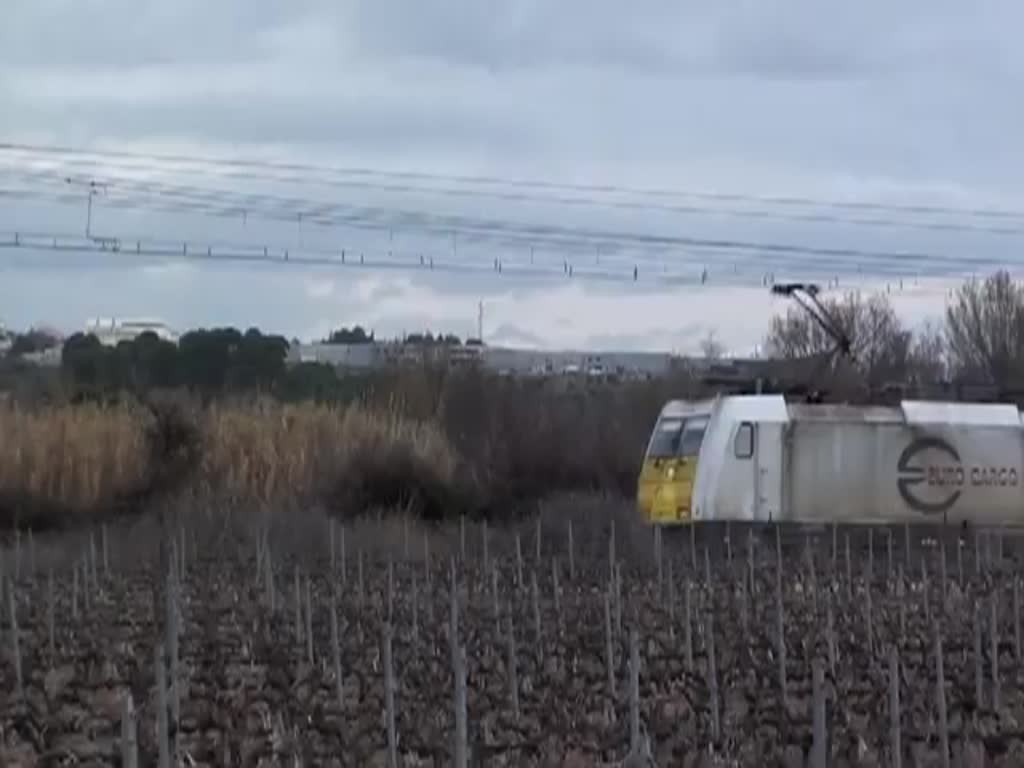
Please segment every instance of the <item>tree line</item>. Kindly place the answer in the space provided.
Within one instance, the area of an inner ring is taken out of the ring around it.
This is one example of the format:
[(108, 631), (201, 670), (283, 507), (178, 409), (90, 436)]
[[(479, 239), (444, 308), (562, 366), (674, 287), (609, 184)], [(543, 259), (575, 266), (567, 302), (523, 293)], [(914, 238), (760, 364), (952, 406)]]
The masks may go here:
[[(1003, 269), (983, 279), (967, 280), (948, 299), (941, 319), (911, 329), (897, 314), (887, 294), (865, 295), (855, 291), (822, 299), (823, 305), (850, 340), (852, 357), (840, 372), (847, 381), (852, 376), (872, 390), (893, 384), (923, 386), (938, 382), (957, 381), (991, 385), (1003, 391), (1024, 390), (1024, 287)], [(285, 400), (350, 400), (366, 388), (368, 375), (341, 375), (331, 365), (314, 363), (287, 364), (289, 343), (283, 336), (263, 333), (258, 329), (213, 328), (188, 331), (175, 344), (148, 332), (112, 347), (104, 345), (94, 336), (77, 332), (63, 342), (59, 375), (64, 392), (71, 398), (107, 398), (124, 392), (140, 394), (157, 389), (186, 389), (206, 399), (248, 392), (269, 394)], [(836, 340), (800, 308), (795, 306), (771, 320), (763, 345), (764, 356), (789, 361), (822, 359), (833, 349)], [(44, 348), (54, 342), (39, 331), (17, 335), (7, 358)], [(374, 334), (356, 326), (333, 331), (325, 340), (341, 343), (373, 343)], [(461, 343), (457, 337), (424, 333), (412, 335), (405, 341), (425, 345)], [(722, 350), (711, 336), (701, 347), (705, 356), (717, 356)]]

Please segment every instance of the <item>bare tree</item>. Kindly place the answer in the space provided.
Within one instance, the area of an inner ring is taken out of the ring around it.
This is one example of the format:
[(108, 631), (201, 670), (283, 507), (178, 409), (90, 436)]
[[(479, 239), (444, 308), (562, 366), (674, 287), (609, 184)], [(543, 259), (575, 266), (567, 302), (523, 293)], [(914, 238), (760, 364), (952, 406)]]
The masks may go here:
[(921, 329), (914, 336), (908, 367), (908, 382), (919, 386), (942, 381), (948, 377), (947, 350), (946, 340), (941, 325), (932, 321), (927, 321)]
[(1007, 271), (1000, 270), (983, 281), (972, 279), (961, 286), (946, 307), (946, 333), (950, 366), (954, 374), (962, 378), (1005, 386), (1024, 372), (1024, 288), (1014, 282)]
[(725, 350), (723, 344), (715, 338), (715, 333), (712, 329), (700, 343), (700, 349), (703, 358), (708, 361), (713, 361), (721, 359), (724, 355)]

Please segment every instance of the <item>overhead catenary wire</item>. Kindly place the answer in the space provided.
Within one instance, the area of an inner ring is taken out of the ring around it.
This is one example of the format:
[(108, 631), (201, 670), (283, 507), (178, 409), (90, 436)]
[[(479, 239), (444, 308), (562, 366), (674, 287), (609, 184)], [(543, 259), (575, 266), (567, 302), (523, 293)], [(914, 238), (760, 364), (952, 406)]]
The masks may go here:
[(622, 194), (654, 198), (697, 199), (709, 201), (737, 202), (788, 207), (810, 207), (916, 215), (956, 215), (980, 218), (1024, 220), (1024, 210), (1003, 209), (991, 207), (963, 207), (929, 204), (884, 203), (860, 200), (842, 200), (793, 195), (759, 195), (729, 192), (716, 192), (604, 184), (559, 182), (485, 175), (453, 174), (314, 165), (306, 163), (190, 155), (181, 153), (145, 153), (128, 150), (85, 149), (63, 146), (8, 142), (0, 142), (0, 153), (71, 158), (93, 158), (96, 164), (108, 163), (117, 160), (148, 164), (150, 171), (156, 165), (181, 167), (189, 165), (209, 169), (247, 169), (265, 174), (285, 172), (302, 175), (307, 182), (318, 178), (356, 177), (417, 180), (467, 185), (500, 186), (521, 189), (556, 190), (602, 194)]
[[(634, 280), (667, 274), (669, 267), (687, 274), (699, 273), (705, 281), (710, 271), (717, 282), (729, 275), (762, 282), (777, 272), (821, 276), (908, 278), (973, 273), (1007, 265), (1006, 259), (980, 254), (940, 253), (930, 249), (877, 249), (730, 237), (702, 237), (656, 232), (543, 223), (469, 215), (431, 212), (392, 205), (358, 205), (269, 192), (252, 192), (176, 183), (151, 178), (159, 162), (188, 161), (187, 157), (0, 144), (0, 162), (4, 151), (48, 155), (98, 156), (97, 169), (120, 158), (140, 161), (149, 178), (104, 173), (97, 178), (66, 175), (67, 168), (16, 167), (0, 176), (1, 183), (0, 197), (15, 200), (36, 200), (64, 205), (83, 205), (83, 197), (67, 190), (67, 181), (104, 183), (103, 208), (248, 219), (313, 226), (326, 230), (347, 229), (375, 232), (413, 232), (432, 238), (452, 240), (451, 253), (435, 244), (408, 255), (412, 258), (458, 262), (455, 244), (492, 246), (486, 261), (494, 260), (495, 272), (515, 266), (527, 249), (533, 266), (535, 248), (543, 248), (548, 262), (562, 261), (562, 273), (579, 273), (583, 254), (591, 251), (604, 267), (628, 269)], [(308, 171), (312, 174), (348, 173), (385, 177), (419, 177), (423, 174), (353, 169), (320, 169), (299, 164), (192, 158), (198, 165), (269, 168), (267, 173)], [(575, 187), (653, 195), (668, 191), (507, 180), (492, 177), (424, 175), (431, 178), (552, 188)], [(1011, 222), (1004, 226), (965, 225), (957, 222), (923, 222), (922, 228), (1007, 235), (1024, 234), (1024, 228)], [(923, 206), (888, 207), (906, 212), (977, 214), (979, 209), (958, 209)], [(731, 196), (737, 198), (793, 205), (798, 198)], [(114, 239), (155, 242), (153, 234), (130, 236), (111, 232)], [(796, 214), (806, 221), (850, 221)], [(201, 247), (201, 238), (186, 235), (179, 240)], [(727, 215), (758, 217), (758, 212), (731, 212)], [(999, 216), (1024, 216), (1011, 211), (999, 211)], [(803, 200), (827, 206), (835, 202)], [(463, 258), (483, 258), (464, 251)], [(226, 243), (229, 252), (237, 244)], [(502, 253), (494, 257), (494, 245)]]

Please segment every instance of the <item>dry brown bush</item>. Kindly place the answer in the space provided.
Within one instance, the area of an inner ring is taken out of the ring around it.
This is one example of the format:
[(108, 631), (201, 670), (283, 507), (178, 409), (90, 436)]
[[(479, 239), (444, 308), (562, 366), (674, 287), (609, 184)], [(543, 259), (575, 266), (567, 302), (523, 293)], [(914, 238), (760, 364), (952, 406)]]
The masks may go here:
[[(461, 375), (418, 371), (377, 384), (363, 397), (347, 405), (284, 404), (268, 399), (222, 402), (203, 407), (171, 392), (159, 409), (130, 403), (115, 406), (69, 405), (30, 409), (11, 406), (0, 413), (0, 512), (30, 520), (42, 506), (52, 515), (97, 517), (116, 505), (137, 510), (156, 495), (145, 491), (172, 462), (184, 468), (161, 480), (161, 493), (184, 490), (209, 501), (284, 510), (317, 503), (339, 514), (358, 513), (374, 507), (407, 507), (433, 518), (465, 513), (502, 513), (560, 491), (596, 491), (630, 495), (651, 425), (666, 397), (685, 394), (680, 386), (665, 382), (576, 387), (502, 379), (479, 374)], [(170, 455), (194, 438), (199, 452), (194, 463)]]
[(0, 408), (0, 497), (11, 499), (45, 499), (55, 504), (79, 508), (91, 507), (109, 500), (112, 489), (129, 489), (140, 483), (146, 474), (148, 457), (146, 434), (149, 416), (146, 410), (133, 405), (110, 407), (84, 405), (24, 410), (13, 406)]

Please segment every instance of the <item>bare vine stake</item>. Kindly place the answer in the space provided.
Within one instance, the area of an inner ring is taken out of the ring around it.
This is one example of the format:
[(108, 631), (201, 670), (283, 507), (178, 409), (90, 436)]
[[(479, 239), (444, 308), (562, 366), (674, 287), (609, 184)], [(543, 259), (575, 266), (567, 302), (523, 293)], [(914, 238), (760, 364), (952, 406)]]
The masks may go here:
[(564, 615), (562, 610), (561, 591), (558, 562), (558, 558), (552, 558), (552, 588), (554, 604), (554, 608), (556, 615), (557, 632), (560, 638), (564, 636), (565, 632)]
[(500, 607), (499, 596), (498, 573), (497, 561), (492, 561), (491, 568), (491, 589), (493, 612), (496, 632), (499, 636), (501, 629), (500, 622)]
[(535, 546), (535, 562), (539, 564), (541, 562), (542, 554), (542, 529), (539, 515), (536, 521)]
[(340, 637), (337, 607), (337, 589), (332, 587), (332, 597), (330, 603), (330, 625), (332, 652), (332, 658), (335, 686), (335, 696), (338, 707), (343, 710), (344, 706), (343, 679), (340, 646)]
[(990, 603), (990, 645), (992, 692), (992, 704), (994, 713), (998, 713), (1001, 705), (1001, 687), (999, 673), (999, 657), (998, 642), (999, 638), (998, 625), (998, 592), (993, 590)]
[(725, 540), (726, 547), (727, 563), (731, 568), (733, 560), (731, 542), (731, 524), (728, 520), (726, 523)]
[(567, 535), (568, 541), (569, 573), (570, 581), (575, 581), (575, 561), (574, 552), (573, 529), (572, 522), (569, 520), (568, 527), (568, 531)]
[(831, 567), (833, 579), (834, 580), (837, 563), (837, 523), (833, 521), (831, 528)]
[(363, 550), (359, 549), (357, 556), (357, 602), (360, 609), (364, 607), (365, 594), (364, 573), (363, 554)]
[(615, 599), (615, 626), (616, 636), (621, 642), (622, 634), (622, 575), (621, 564), (616, 564), (614, 571)]
[(461, 561), (465, 562), (466, 556), (466, 539), (465, 516), (464, 514), (460, 516), (460, 557)]
[(787, 695), (786, 656), (785, 627), (785, 621), (782, 588), (782, 565), (781, 561), (777, 564), (776, 573), (776, 595), (777, 617), (777, 642), (779, 677), (781, 700), (784, 714)]
[(901, 721), (899, 663), (898, 649), (895, 643), (889, 647), (889, 688), (890, 742), (891, 758), (893, 768), (902, 768)]
[(21, 579), (21, 529), (16, 527), (14, 533), (15, 545), (14, 550), (14, 578), (16, 582)]
[(813, 730), (810, 768), (827, 768), (827, 736), (824, 673), (820, 660), (815, 659), (812, 663), (812, 686), (813, 708), (812, 726)]
[(450, 635), (449, 639), (453, 662), (456, 650), (459, 646), (458, 637), (458, 629), (459, 603), (457, 573), (454, 558), (451, 558), (449, 568), (449, 629)]
[[(740, 613), (741, 627), (744, 633), (744, 638), (746, 638), (749, 627), (748, 589), (746, 580), (744, 579), (739, 584)], [(674, 641), (674, 635), (671, 639)]]
[(535, 640), (539, 650), (542, 642), (542, 626), (538, 583), (535, 569), (531, 569), (531, 597), (533, 613), (535, 636)]
[(704, 552), (704, 560), (705, 582), (709, 589), (712, 589), (710, 559), (709, 550), (709, 546), (705, 543)]
[(911, 567), (911, 547), (910, 528), (908, 523), (904, 523), (904, 533), (905, 555), (905, 561), (904, 566), (908, 573)]
[(333, 576), (336, 570), (336, 554), (335, 531), (335, 522), (333, 518), (328, 518), (329, 559), (330, 567), (330, 571)]
[(865, 595), (865, 608), (867, 647), (869, 659), (873, 661), (875, 652), (874, 645), (873, 609), (872, 598), (872, 592), (870, 582), (866, 584)]
[(866, 588), (870, 591), (870, 587), (874, 580), (874, 544), (873, 527), (868, 527), (868, 564), (866, 576)]
[(176, 571), (177, 558), (176, 553), (176, 543), (171, 539), (170, 566), (166, 576), (166, 644), (168, 656), (167, 665), (167, 685), (170, 709), (169, 740), (168, 744), (172, 765), (176, 765), (178, 750), (178, 740), (180, 732), (180, 702), (181, 698), (179, 661), (180, 641), (178, 594), (179, 583)]
[(171, 768), (170, 743), (170, 730), (167, 693), (167, 684), (163, 644), (158, 644), (155, 653), (155, 663), (157, 690), (157, 730), (158, 752), (158, 768)]
[[(393, 562), (389, 555), (388, 561), (387, 578), (386, 610), (387, 612), (387, 621), (392, 624), (393, 620), (394, 592), (394, 573)], [(454, 570), (454, 562), (452, 566)]]
[(695, 575), (698, 567), (697, 560), (696, 537), (696, 523), (691, 522), (689, 525), (691, 557), (691, 566), (692, 570)]
[(508, 663), (509, 684), (511, 701), (514, 717), (517, 723), (520, 717), (519, 690), (517, 667), (517, 655), (514, 619), (514, 612), (510, 603), (508, 616), (507, 635)]
[(482, 532), (481, 537), (482, 541), (483, 563), (483, 572), (487, 573), (489, 569), (489, 545), (488, 524), (485, 517), (482, 524)]
[(72, 563), (72, 580), (71, 603), (71, 609), (72, 619), (77, 621), (79, 614), (78, 600), (79, 584), (79, 573), (77, 563)]
[(609, 592), (607, 590), (604, 595), (605, 650), (607, 683), (609, 696), (613, 702), (616, 696), (614, 647), (612, 631), (611, 608), (611, 600)]
[(419, 637), (419, 608), (418, 583), (415, 569), (411, 574), (411, 637), (414, 644), (418, 643)]
[(341, 567), (341, 574), (342, 584), (347, 587), (347, 557), (346, 534), (346, 528), (343, 522), (340, 526), (339, 544)]
[(272, 616), (276, 611), (276, 593), (271, 552), (268, 547), (264, 552), (265, 564), (264, 568), (265, 588), (269, 609)]
[(385, 680), (385, 706), (388, 768), (398, 768), (397, 753), (397, 741), (395, 709), (395, 694), (396, 688), (393, 665), (392, 646), (392, 631), (390, 623), (385, 623), (383, 633), (383, 661)]
[(123, 768), (138, 768), (137, 718), (131, 693), (128, 692), (124, 700), (122, 713), (121, 732), (121, 752)]
[(298, 564), (293, 569), (294, 583), (293, 591), (294, 603), (294, 624), (295, 642), (300, 649), (303, 642), (303, 624), (302, 595), (300, 583), (300, 578)]
[(685, 585), (684, 606), (684, 657), (687, 670), (692, 671), (694, 666), (693, 643), (692, 610), (692, 583), (688, 578)]
[(975, 576), (980, 578), (981, 572), (980, 538), (980, 531), (975, 530), (973, 538), (974, 540), (974, 556)]
[(516, 533), (515, 539), (516, 561), (516, 589), (520, 590), (524, 587), (523, 572), (523, 562), (521, 544), (521, 539), (519, 533)]
[(886, 528), (887, 538), (887, 569), (886, 576), (887, 582), (891, 583), (894, 569), (894, 558), (893, 533), (891, 528)]
[(95, 537), (95, 531), (90, 531), (89, 538), (89, 562), (91, 569), (92, 584), (94, 589), (98, 588), (99, 581), (98, 576), (98, 561)]
[(897, 597), (899, 609), (899, 636), (901, 640), (905, 638), (906, 634), (906, 610), (905, 583), (902, 565), (900, 566), (897, 575)]
[(853, 583), (850, 544), (850, 538), (848, 533), (844, 535), (845, 543), (845, 564), (846, 578), (847, 600), (853, 602)]
[(676, 632), (675, 628), (676, 622), (676, 594), (673, 573), (672, 559), (670, 557), (667, 563), (668, 591), (669, 629), (670, 644), (675, 647)]
[(408, 562), (410, 555), (410, 546), (409, 523), (409, 517), (407, 512), (403, 517), (403, 559)]
[(15, 673), (15, 694), (20, 701), (24, 699), (24, 687), (20, 641), (20, 631), (17, 616), (17, 596), (15, 583), (10, 581), (8, 593), (10, 631), (12, 642), (12, 657)]
[(713, 618), (713, 613), (709, 612), (706, 616), (707, 636), (707, 674), (710, 697), (712, 740), (716, 745), (720, 739), (719, 691), (718, 686), (716, 653), (715, 646), (715, 636)]
[(312, 618), (313, 610), (311, 582), (311, 578), (307, 573), (305, 585), (305, 603), (306, 607), (305, 616), (305, 632), (307, 661), (311, 666), (315, 663), (314, 650), (313, 625)]
[(925, 557), (922, 554), (921, 567), (922, 593), (924, 604), (926, 621), (931, 622), (932, 618), (930, 599), (930, 585)]
[(48, 649), (51, 666), (55, 665), (56, 657), (55, 634), (55, 604), (56, 600), (54, 588), (54, 580), (52, 568), (48, 571), (47, 584), (47, 618), (48, 640)]
[(832, 603), (832, 594), (830, 590), (826, 595), (826, 644), (831, 676), (835, 679), (836, 673), (837, 659), (834, 626), (834, 619)]
[(964, 576), (963, 555), (964, 541), (957, 535), (957, 558), (958, 580), (958, 584), (962, 590), (964, 586)]
[(939, 726), (940, 747), (942, 755), (942, 768), (950, 768), (949, 737), (943, 656), (942, 639), (938, 623), (934, 623), (937, 690), (937, 702)]
[(976, 601), (973, 607), (973, 651), (975, 666), (975, 701), (978, 708), (982, 707), (984, 702), (983, 685), (983, 671), (980, 605)]
[(747, 560), (748, 572), (747, 576), (749, 580), (749, 593), (752, 599), (756, 592), (756, 578), (754, 551), (753, 540), (753, 535), (750, 529), (747, 530)]
[(81, 562), (82, 575), (81, 580), (83, 606), (85, 613), (91, 613), (91, 593), (89, 585), (90, 570), (88, 564), (88, 556), (84, 555)]
[(629, 701), (630, 709), (629, 713), (630, 721), (630, 755), (639, 755), (641, 750), (640, 735), (639, 668), (640, 664), (639, 653), (639, 642), (637, 630), (633, 626), (629, 631), (630, 656), (629, 673), (630, 671)]
[(468, 768), (468, 720), (467, 705), (466, 664), (466, 652), (464, 646), (457, 645), (453, 653), (453, 671), (455, 682), (454, 706), (455, 710), (455, 737), (454, 764), (456, 768)]
[(818, 589), (814, 556), (811, 547), (809, 539), (805, 548), (805, 558), (807, 569), (807, 582), (809, 589), (812, 605), (813, 615), (817, 616), (818, 612)]
[(36, 568), (36, 553), (33, 530), (29, 527), (28, 532), (29, 556), (29, 577), (34, 583)]
[[(426, 530), (424, 531), (423, 538), (425, 571), (427, 591), (429, 594), (432, 590), (432, 579), (431, 556), (429, 540)], [(432, 605), (432, 601), (427, 601), (428, 603)]]
[(939, 539), (939, 544), (941, 552), (940, 559), (940, 590), (942, 614), (945, 615), (947, 607), (948, 598), (947, 591), (947, 564), (946, 541), (944, 536), (940, 534)]
[(1020, 664), (1022, 651), (1021, 644), (1021, 626), (1020, 603), (1020, 579), (1016, 575), (1013, 580), (1013, 610), (1014, 632), (1014, 648), (1016, 661)]
[(654, 555), (656, 571), (656, 583), (657, 593), (660, 597), (663, 593), (664, 580), (663, 579), (663, 569), (661, 557), (661, 530), (660, 526), (656, 526), (654, 530)]
[(610, 524), (610, 528), (608, 548), (608, 554), (609, 574), (614, 579), (616, 560), (616, 537), (615, 522), (613, 519)]

